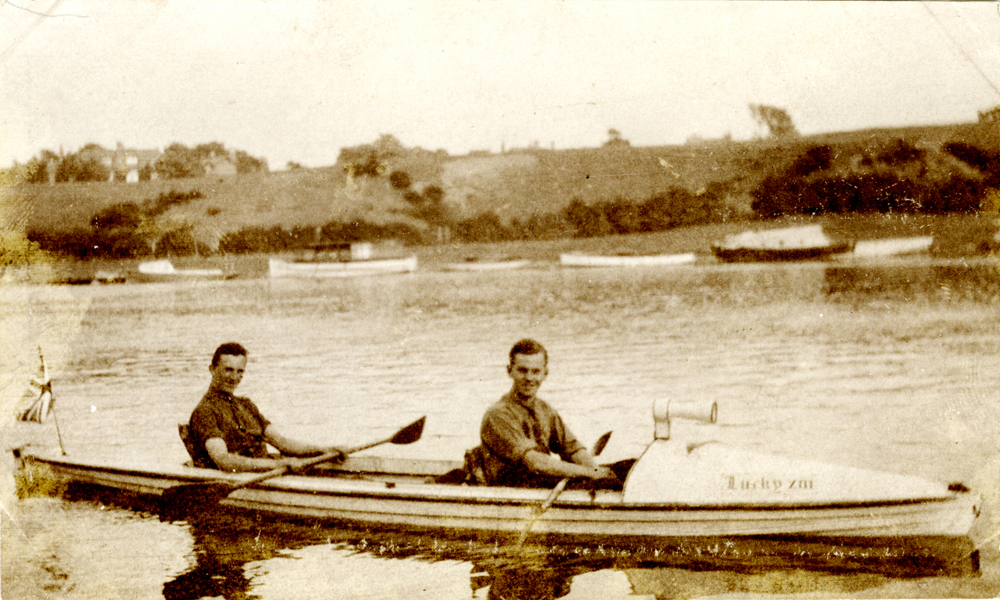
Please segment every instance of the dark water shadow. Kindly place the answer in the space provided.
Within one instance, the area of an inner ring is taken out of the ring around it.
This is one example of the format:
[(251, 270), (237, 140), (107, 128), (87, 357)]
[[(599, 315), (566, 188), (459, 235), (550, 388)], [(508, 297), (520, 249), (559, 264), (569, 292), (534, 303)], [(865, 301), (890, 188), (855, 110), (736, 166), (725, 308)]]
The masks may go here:
[(982, 303), (995, 303), (1000, 300), (1000, 266), (994, 261), (973, 261), (940, 263), (912, 261), (830, 266), (825, 269), (824, 276), (828, 295), (831, 299), (848, 302), (855, 301), (867, 302), (876, 299), (909, 301), (968, 301)]
[[(362, 554), (388, 560), (457, 561), (471, 564), (469, 585), (472, 593), (488, 586), (487, 598), (556, 599), (567, 595), (578, 575), (610, 569), (625, 572), (635, 592), (662, 598), (716, 593), (758, 591), (777, 593), (813, 591), (847, 595), (901, 580), (925, 577), (972, 578), (980, 576), (979, 555), (969, 538), (892, 538), (873, 546), (871, 540), (842, 538), (821, 540), (795, 537), (677, 538), (655, 543), (617, 538), (613, 544), (568, 542), (555, 539), (548, 543), (529, 543), (523, 547), (472, 537), (355, 528), (335, 523), (315, 523), (246, 511), (219, 508), (174, 526), (186, 527), (192, 536), (195, 562), (191, 568), (163, 585), (163, 596), (169, 600), (183, 600), (210, 597), (233, 599), (256, 599), (254, 578), (246, 570), (248, 564), (293, 555), (296, 550), (321, 544), (349, 554)], [(98, 501), (104, 506), (142, 512), (157, 519), (158, 504), (150, 500), (103, 488), (74, 485), (63, 496), (70, 501)]]

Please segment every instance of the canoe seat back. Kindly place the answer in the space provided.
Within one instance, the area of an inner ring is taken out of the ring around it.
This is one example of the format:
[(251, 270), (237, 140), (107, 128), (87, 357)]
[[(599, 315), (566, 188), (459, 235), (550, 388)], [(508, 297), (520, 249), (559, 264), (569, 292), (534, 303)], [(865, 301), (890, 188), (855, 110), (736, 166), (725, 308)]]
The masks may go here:
[(181, 439), (187, 452), (193, 461), (195, 459), (196, 451), (194, 444), (189, 435), (188, 424), (182, 423), (178, 423), (178, 432)]

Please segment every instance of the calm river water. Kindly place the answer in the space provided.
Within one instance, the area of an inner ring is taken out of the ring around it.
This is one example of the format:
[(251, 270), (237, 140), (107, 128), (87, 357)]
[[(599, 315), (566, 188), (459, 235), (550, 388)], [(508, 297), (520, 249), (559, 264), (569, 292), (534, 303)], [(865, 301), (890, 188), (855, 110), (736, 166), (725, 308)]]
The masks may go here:
[(653, 436), (651, 409), (656, 398), (712, 399), (720, 406), (716, 439), (752, 450), (967, 483), (986, 498), (985, 510), (969, 538), (982, 551), (980, 572), (923, 576), (886, 572), (834, 572), (774, 561), (761, 568), (705, 568), (712, 548), (695, 548), (662, 564), (617, 559), (612, 549), (536, 548), (521, 562), (499, 560), (496, 548), (444, 537), (408, 536), (231, 515), (214, 524), (161, 523), (156, 516), (109, 498), (13, 497), (9, 449), (20, 444), (57, 445), (53, 419), (42, 425), (4, 422), (2, 588), (3, 598), (488, 598), (674, 598), (714, 596), (905, 597), (994, 597), (1000, 593), (1000, 493), (1000, 270), (994, 263), (836, 267), (821, 264), (615, 269), (536, 268), (491, 274), (431, 272), (340, 281), (241, 279), (219, 282), (86, 286), (0, 286), (4, 352), (2, 383), (5, 402), (17, 400), (34, 370), (40, 344), (50, 368), (63, 443), (70, 456), (138, 459), (154, 463), (181, 463), (187, 458), (176, 432), (206, 389), (210, 356), (220, 342), (241, 341), (251, 353), (241, 393), (254, 399), (267, 417), (302, 438), (348, 445), (381, 438), (426, 414), (425, 436), (416, 445), (373, 449), (374, 454), (456, 459), (476, 443), (482, 411), (508, 389), (505, 354), (516, 339), (534, 336), (550, 350), (550, 375), (541, 392), (588, 443), (610, 428), (615, 433), (602, 457), (610, 461), (637, 456)]

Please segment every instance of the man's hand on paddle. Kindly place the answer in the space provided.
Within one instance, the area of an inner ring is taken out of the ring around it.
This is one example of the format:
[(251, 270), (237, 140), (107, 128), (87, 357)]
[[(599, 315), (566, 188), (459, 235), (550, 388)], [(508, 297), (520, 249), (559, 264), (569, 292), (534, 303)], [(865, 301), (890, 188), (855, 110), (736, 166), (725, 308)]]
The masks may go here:
[[(278, 459), (279, 465), (287, 467), (293, 474), (303, 474), (316, 464), (310, 460), (314, 457), (298, 457), (284, 456)], [(339, 449), (335, 447), (326, 448), (322, 453), (315, 454), (336, 454), (323, 463), (339, 464), (346, 458), (345, 454)]]
[(591, 468), (591, 473), (587, 477), (594, 481), (603, 481), (612, 480), (617, 481), (617, 476), (610, 468), (603, 466), (595, 466)]

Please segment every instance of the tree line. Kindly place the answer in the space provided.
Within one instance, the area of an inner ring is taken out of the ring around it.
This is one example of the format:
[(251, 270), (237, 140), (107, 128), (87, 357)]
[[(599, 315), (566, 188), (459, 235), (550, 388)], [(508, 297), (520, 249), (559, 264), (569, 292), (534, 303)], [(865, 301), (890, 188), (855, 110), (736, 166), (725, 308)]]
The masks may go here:
[(812, 146), (796, 159), (788, 168), (766, 176), (753, 191), (752, 209), (758, 218), (774, 218), (787, 215), (809, 215), (859, 213), (950, 214), (978, 212), (988, 189), (1000, 187), (1000, 153), (987, 151), (963, 142), (953, 142), (942, 145), (944, 152), (971, 168), (950, 170), (946, 175), (931, 172), (926, 151), (898, 138), (879, 151), (854, 154), (855, 164), (837, 169), (835, 150), (827, 145)]
[[(106, 149), (96, 143), (88, 143), (77, 151), (65, 154), (46, 149), (41, 151), (27, 162), (0, 172), (0, 182), (6, 183), (89, 182), (109, 181), (114, 173), (114, 180), (125, 180), (125, 173), (120, 171), (123, 166), (108, 160), (116, 151)], [(139, 180), (192, 178), (204, 176), (208, 171), (212, 157), (232, 157), (238, 174), (268, 171), (267, 160), (254, 157), (241, 150), (228, 150), (221, 142), (210, 142), (191, 147), (178, 143), (171, 144), (153, 161), (144, 163), (138, 170)]]
[[(735, 182), (712, 182), (697, 193), (678, 186), (666, 189), (638, 203), (621, 198), (589, 204), (575, 197), (562, 210), (504, 220), (492, 210), (461, 219), (445, 200), (445, 191), (434, 182), (438, 163), (425, 151), (407, 151), (391, 136), (384, 136), (375, 144), (343, 151), (341, 164), (347, 179), (367, 178), (374, 182), (373, 193), (395, 193), (404, 201), (406, 221), (378, 225), (361, 219), (342, 221), (332, 220), (318, 227), (248, 227), (223, 235), (215, 249), (196, 242), (190, 225), (156, 219), (171, 207), (201, 197), (200, 192), (169, 192), (144, 202), (114, 204), (93, 215), (88, 227), (65, 232), (29, 232), (28, 238), (44, 250), (78, 258), (126, 258), (220, 252), (233, 254), (285, 252), (324, 242), (376, 241), (394, 239), (410, 245), (439, 243), (444, 229), (450, 240), (467, 243), (590, 237), (653, 232), (730, 220), (738, 216), (726, 199), (736, 191)], [(941, 214), (978, 212), (988, 190), (1000, 188), (1000, 154), (958, 141), (943, 145), (944, 152), (969, 168), (934, 172), (926, 151), (900, 139), (876, 150), (853, 153), (823, 145), (810, 146), (786, 167), (767, 175), (752, 191), (751, 207), (758, 220), (800, 214), (877, 213)]]

